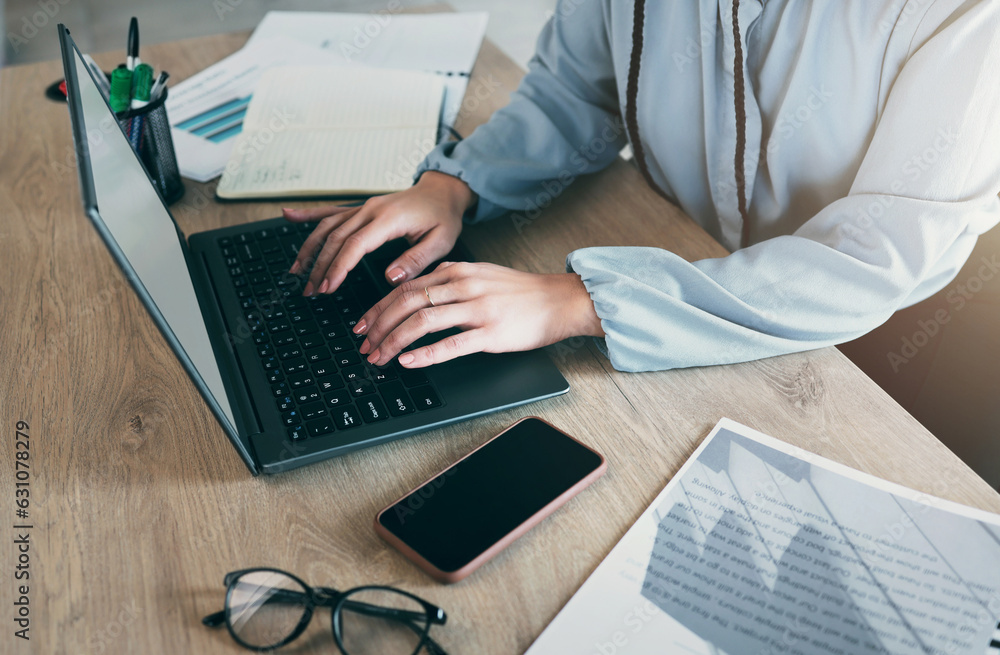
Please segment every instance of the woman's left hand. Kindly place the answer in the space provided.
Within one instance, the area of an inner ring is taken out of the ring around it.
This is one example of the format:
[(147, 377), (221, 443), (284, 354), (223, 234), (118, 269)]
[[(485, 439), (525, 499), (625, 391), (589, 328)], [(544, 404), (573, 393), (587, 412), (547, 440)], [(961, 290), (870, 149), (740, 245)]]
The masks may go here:
[(370, 363), (381, 366), (387, 363), (404, 348), (425, 335), (456, 327), (463, 331), (431, 344), (399, 355), (400, 364), (408, 368), (423, 367), (475, 352), (499, 352), (528, 350), (548, 345), (573, 336), (604, 336), (594, 305), (580, 277), (575, 274), (534, 274), (486, 263), (445, 262), (428, 274), (403, 283), (365, 313), (354, 328), (355, 333), (368, 336), (360, 349)]

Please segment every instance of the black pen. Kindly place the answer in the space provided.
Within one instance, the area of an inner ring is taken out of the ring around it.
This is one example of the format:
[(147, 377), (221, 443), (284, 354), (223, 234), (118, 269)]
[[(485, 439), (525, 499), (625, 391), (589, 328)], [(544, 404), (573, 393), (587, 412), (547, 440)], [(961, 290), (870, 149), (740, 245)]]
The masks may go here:
[(136, 66), (140, 63), (139, 54), (139, 37), (138, 22), (136, 17), (132, 17), (130, 23), (128, 36), (127, 53), (127, 59), (126, 64), (129, 71), (134, 70)]

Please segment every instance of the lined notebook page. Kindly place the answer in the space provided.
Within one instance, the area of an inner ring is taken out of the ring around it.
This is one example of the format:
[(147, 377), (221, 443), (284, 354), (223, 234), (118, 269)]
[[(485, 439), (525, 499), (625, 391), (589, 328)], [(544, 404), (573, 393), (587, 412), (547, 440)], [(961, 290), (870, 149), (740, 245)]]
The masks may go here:
[(244, 120), (244, 126), (216, 192), (221, 198), (237, 198), (377, 193), (407, 188), (420, 161), (434, 147), (443, 93), (443, 84), (438, 76), (420, 72), (333, 66), (319, 67), (274, 68), (266, 72), (256, 88)]

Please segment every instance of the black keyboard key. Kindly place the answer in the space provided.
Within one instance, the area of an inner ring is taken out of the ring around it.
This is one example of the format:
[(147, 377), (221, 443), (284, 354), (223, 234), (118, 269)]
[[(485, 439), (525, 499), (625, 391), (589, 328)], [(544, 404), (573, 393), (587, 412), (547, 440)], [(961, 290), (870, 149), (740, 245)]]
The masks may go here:
[(378, 396), (371, 396), (360, 400), (357, 402), (361, 415), (366, 423), (373, 423), (389, 418), (384, 406)]
[(270, 255), (281, 252), (281, 247), (279, 242), (275, 239), (268, 239), (266, 240), (258, 241), (258, 245), (263, 255)]
[(279, 333), (272, 336), (272, 340), (275, 345), (278, 346), (295, 343), (296, 342), (296, 338), (290, 330), (289, 332)]
[(292, 394), (296, 401), (300, 404), (312, 402), (319, 400), (322, 398), (316, 387), (303, 387), (305, 388), (296, 389)]
[(245, 310), (252, 309), (258, 305), (255, 298), (249, 297), (241, 299), (241, 308)]
[[(309, 335), (305, 335), (300, 338), (300, 345), (307, 350), (318, 346), (322, 346), (325, 344), (325, 340), (321, 338), (318, 334), (311, 334)], [(292, 318), (294, 327), (295, 316), (293, 316)], [(329, 357), (325, 358), (329, 360)]]
[(390, 366), (384, 367), (372, 367), (369, 372), (373, 380), (378, 384), (382, 384), (386, 382), (395, 380), (397, 379), (397, 375), (394, 369)]
[(344, 405), (350, 404), (351, 400), (350, 392), (345, 388), (341, 388), (328, 393), (324, 394), (324, 398), (327, 405), (332, 408), (337, 408)]
[(362, 361), (360, 356), (356, 351), (352, 350), (351, 351), (339, 353), (333, 357), (338, 366), (343, 367), (359, 364)]
[(334, 431), (334, 420), (329, 417), (325, 416), (309, 422), (306, 425), (310, 435), (315, 437), (328, 434)]
[(245, 265), (244, 268), (247, 274), (261, 273), (266, 270), (265, 264), (259, 262)]
[(258, 240), (265, 239), (272, 239), (275, 235), (273, 230), (268, 228), (263, 228), (253, 232), (253, 236)]
[(287, 300), (284, 304), (285, 308), (290, 311), (300, 309), (304, 309), (308, 307), (308, 299), (301, 297), (297, 297)]
[(308, 364), (304, 358), (296, 358), (298, 359), (287, 360), (282, 363), (282, 367), (286, 374), (292, 374), (308, 370)]
[(318, 332), (319, 328), (315, 321), (303, 321), (293, 325), (296, 335), (300, 337)]
[(299, 249), (302, 242), (297, 238), (293, 236), (289, 237), (283, 237), (279, 239), (283, 254), (289, 257), (293, 258), (297, 257)]
[[(334, 319), (335, 324), (326, 326), (321, 326), (320, 330), (326, 340), (333, 340), (343, 337), (346, 333), (344, 326), (340, 324), (339, 320)], [(320, 319), (320, 324), (326, 319)]]
[(361, 365), (355, 365), (344, 368), (342, 371), (344, 378), (350, 383), (367, 378), (365, 366)]
[(374, 393), (375, 389), (374, 383), (367, 379), (363, 379), (357, 380), (348, 383), (348, 387), (354, 397), (359, 397)]
[(269, 283), (271, 280), (270, 276), (265, 273), (256, 273), (248, 277), (250, 284), (255, 285), (260, 285)]
[(305, 372), (296, 373), (289, 376), (288, 381), (292, 388), (295, 389), (312, 385), (315, 383), (315, 379), (313, 375), (310, 371), (303, 371)]
[(242, 263), (239, 258), (235, 256), (227, 256), (225, 260), (226, 266), (230, 268), (238, 266)]
[(410, 394), (415, 406), (419, 411), (441, 406), (441, 402), (435, 391), (429, 385), (413, 388), (409, 390)]
[(324, 346), (319, 346), (306, 350), (305, 354), (306, 360), (312, 364), (328, 360), (331, 358), (330, 351)]
[(262, 256), (259, 248), (256, 244), (250, 243), (244, 243), (237, 246), (237, 253), (241, 261), (245, 263), (261, 260)]
[(297, 225), (299, 233), (300, 232), (308, 234), (314, 230), (318, 223), (316, 222), (308, 221), (306, 222), (298, 223)]
[(224, 248), (233, 246), (233, 241), (231, 237), (223, 237), (218, 239), (218, 245)]
[(269, 342), (269, 338), (265, 332), (254, 332), (253, 337), (254, 343), (259, 346), (265, 344)]
[(284, 412), (282, 415), (282, 420), (283, 424), (287, 427), (293, 427), (300, 424), (301, 420), (299, 411), (293, 410), (292, 411)]
[(294, 235), (295, 231), (294, 227), (290, 224), (283, 224), (274, 229), (278, 236), (283, 236)]
[(298, 441), (306, 438), (307, 434), (306, 430), (303, 426), (299, 425), (292, 428), (288, 428), (288, 435), (290, 439), (294, 441)]
[(247, 282), (246, 278), (242, 276), (236, 277), (232, 280), (234, 287), (238, 289), (246, 286)]
[(352, 405), (344, 405), (332, 411), (332, 417), (336, 424), (338, 429), (347, 429), (361, 425), (361, 419), (358, 410)]
[(278, 351), (278, 355), (279, 359), (284, 360), (300, 357), (304, 354), (302, 350), (297, 344), (289, 344), (281, 347)]
[(338, 369), (332, 362), (320, 362), (312, 366), (312, 370), (316, 377), (320, 378), (335, 374)]
[(400, 378), (406, 387), (412, 387), (429, 384), (426, 374), (422, 371), (418, 369), (413, 370), (401, 369), (400, 372)]
[(276, 297), (275, 290), (273, 284), (267, 283), (269, 284), (263, 284), (251, 287), (255, 297), (259, 299), (263, 302), (272, 302)]
[(290, 323), (285, 319), (280, 319), (273, 321), (267, 323), (268, 331), (272, 333), (272, 334), (290, 329), (291, 327)]
[(287, 382), (279, 382), (281, 383), (272, 384), (271, 386), (273, 394), (276, 398), (284, 397), (284, 396), (288, 395), (289, 388)]
[(284, 374), (279, 370), (272, 370), (266, 372), (266, 376), (270, 384), (276, 384), (284, 380)]
[(295, 403), (293, 398), (290, 394), (277, 398), (277, 406), (280, 412), (285, 412), (290, 411), (295, 408)]
[(280, 253), (274, 254), (265, 255), (264, 259), (265, 263), (269, 266), (278, 266), (283, 265), (287, 263), (287, 259), (283, 253), (279, 252)]
[(274, 350), (273, 346), (269, 343), (265, 343), (258, 346), (257, 350), (258, 354), (261, 358), (269, 357), (274, 355)]
[(248, 287), (244, 287), (237, 290), (237, 296), (242, 299), (251, 298), (253, 295), (252, 290)]
[(287, 316), (284, 308), (279, 305), (273, 305), (263, 308), (261, 314), (264, 319), (269, 322), (283, 320), (287, 320)]
[(344, 388), (345, 384), (342, 378), (336, 375), (331, 375), (321, 378), (319, 378), (317, 383), (321, 392), (326, 393), (337, 389)]
[(408, 395), (399, 381), (392, 381), (382, 384), (379, 388), (380, 394), (385, 401), (389, 411), (392, 416), (400, 416), (412, 413), (415, 411)]
[(244, 244), (251, 243), (255, 240), (252, 234), (248, 232), (243, 233), (239, 234), (234, 238), (235, 244)]
[(280, 362), (275, 356), (269, 356), (271, 357), (261, 358), (262, 364), (267, 371), (279, 369), (280, 367)]
[(233, 277), (242, 276), (245, 272), (243, 268), (239, 266), (234, 266), (229, 269), (230, 275)]
[(327, 414), (327, 410), (322, 401), (316, 401), (318, 402), (309, 403), (302, 405), (299, 409), (304, 420), (308, 421)]

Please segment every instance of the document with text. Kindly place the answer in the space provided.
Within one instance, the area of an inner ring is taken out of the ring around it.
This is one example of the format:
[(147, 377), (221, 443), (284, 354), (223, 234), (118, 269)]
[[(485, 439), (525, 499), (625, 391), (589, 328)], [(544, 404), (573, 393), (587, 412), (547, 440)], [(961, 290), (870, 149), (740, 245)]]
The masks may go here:
[(724, 418), (529, 649), (528, 655), (572, 653), (602, 655), (680, 653), (702, 655), (926, 654), (1000, 655), (1000, 517), (901, 487), (820, 457)]

